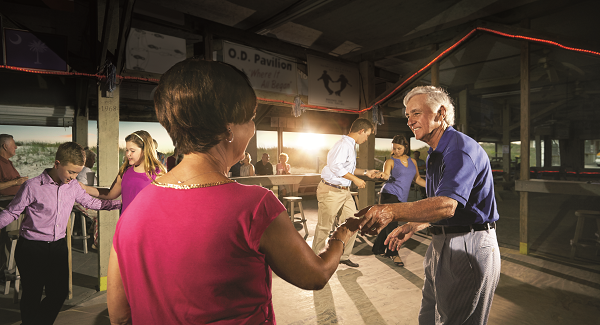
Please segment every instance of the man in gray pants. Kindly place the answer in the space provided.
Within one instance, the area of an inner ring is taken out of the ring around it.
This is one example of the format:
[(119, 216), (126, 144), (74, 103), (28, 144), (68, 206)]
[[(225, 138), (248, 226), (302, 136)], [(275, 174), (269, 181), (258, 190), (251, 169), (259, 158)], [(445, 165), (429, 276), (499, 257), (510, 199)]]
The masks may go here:
[(427, 199), (414, 202), (379, 205), (363, 209), (357, 215), (367, 217), (361, 224), (363, 233), (378, 234), (390, 221), (404, 221), (409, 222), (391, 232), (384, 243), (392, 250), (396, 250), (418, 230), (429, 228), (432, 235), (432, 241), (427, 251), (424, 262), (425, 274), (422, 303), (419, 318), (419, 324), (486, 324), (495, 290), (500, 276), (500, 256), (495, 229), (499, 217), (495, 200), (493, 178), (488, 156), (477, 142), (454, 129), (454, 108), (448, 94), (442, 89), (430, 86), (422, 86), (411, 90), (404, 99), (409, 126), (418, 139), (430, 145), (426, 174)]

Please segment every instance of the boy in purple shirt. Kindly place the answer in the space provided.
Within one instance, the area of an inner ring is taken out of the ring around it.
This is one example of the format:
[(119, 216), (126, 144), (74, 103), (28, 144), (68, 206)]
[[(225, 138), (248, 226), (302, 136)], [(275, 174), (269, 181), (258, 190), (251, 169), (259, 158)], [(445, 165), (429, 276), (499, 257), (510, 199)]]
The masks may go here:
[[(20, 213), (25, 212), (15, 253), (15, 258), (22, 282), (22, 294), (20, 307), (23, 324), (53, 324), (68, 294), (68, 252), (66, 240), (66, 228), (73, 205), (76, 202), (87, 208), (98, 210), (113, 210), (121, 207), (121, 202), (96, 199), (86, 193), (75, 179), (85, 163), (85, 151), (78, 143), (68, 142), (60, 145), (57, 151), (53, 168), (46, 169), (42, 174), (26, 181), (21, 187), (10, 204), (0, 214), (0, 229), (19, 218)], [(45, 299), (41, 298), (45, 286)]]

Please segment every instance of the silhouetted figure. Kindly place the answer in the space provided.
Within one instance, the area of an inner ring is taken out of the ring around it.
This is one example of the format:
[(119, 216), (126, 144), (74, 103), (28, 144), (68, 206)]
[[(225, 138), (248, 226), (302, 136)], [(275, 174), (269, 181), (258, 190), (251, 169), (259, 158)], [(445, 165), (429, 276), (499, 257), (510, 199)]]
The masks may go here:
[(324, 70), (322, 76), (316, 81), (323, 80), (324, 86), (330, 95), (333, 94), (333, 89), (332, 91), (329, 87), (329, 81), (334, 82), (330, 76), (328, 74), (326, 70)]
[(340, 82), (341, 84), (340, 89), (334, 93), (338, 96), (341, 96), (341, 92), (346, 88), (346, 84), (347, 85), (353, 86), (350, 84), (349, 85), (348, 79), (342, 74), (341, 74), (336, 82)]

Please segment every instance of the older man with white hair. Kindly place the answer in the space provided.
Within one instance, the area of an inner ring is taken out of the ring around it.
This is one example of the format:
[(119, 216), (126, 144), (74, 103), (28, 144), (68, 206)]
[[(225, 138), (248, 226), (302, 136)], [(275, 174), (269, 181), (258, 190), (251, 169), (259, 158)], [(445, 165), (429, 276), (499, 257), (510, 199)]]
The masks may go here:
[(396, 250), (418, 230), (429, 228), (433, 238), (424, 259), (425, 277), (422, 302), (419, 318), (419, 324), (486, 324), (500, 273), (500, 257), (495, 228), (499, 217), (495, 200), (491, 166), (487, 154), (475, 140), (454, 129), (454, 107), (450, 98), (444, 90), (431, 86), (421, 86), (409, 91), (404, 100), (409, 126), (417, 139), (425, 142), (430, 146), (426, 172), (427, 176), (426, 187), (428, 199), (413, 202), (379, 205), (363, 209), (356, 216), (367, 216), (361, 225), (364, 233), (378, 233), (391, 221), (408, 221), (390, 233), (385, 242), (391, 250)]

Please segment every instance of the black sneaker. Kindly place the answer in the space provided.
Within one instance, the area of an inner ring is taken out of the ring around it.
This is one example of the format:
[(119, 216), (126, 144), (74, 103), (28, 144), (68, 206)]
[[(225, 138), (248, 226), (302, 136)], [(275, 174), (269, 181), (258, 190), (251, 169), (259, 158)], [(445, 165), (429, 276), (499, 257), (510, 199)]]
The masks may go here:
[(351, 267), (359, 267), (359, 264), (357, 263), (355, 263), (348, 259), (349, 260), (346, 260), (340, 261), (340, 264), (344, 264)]

